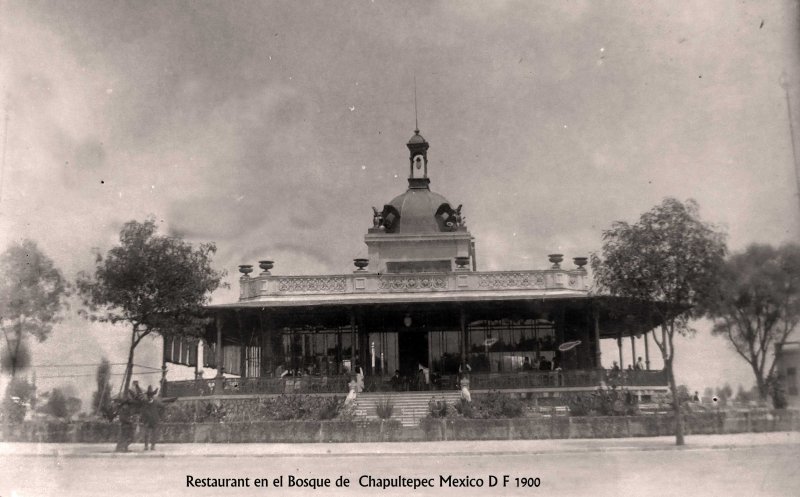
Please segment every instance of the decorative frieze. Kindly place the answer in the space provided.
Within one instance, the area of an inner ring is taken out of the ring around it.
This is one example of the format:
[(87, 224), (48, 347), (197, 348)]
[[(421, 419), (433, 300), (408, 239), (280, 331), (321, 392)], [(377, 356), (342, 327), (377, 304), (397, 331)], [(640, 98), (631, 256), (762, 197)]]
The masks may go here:
[(293, 277), (291, 278), (280, 278), (278, 282), (278, 291), (292, 293), (344, 293), (347, 289), (346, 281), (344, 277)]
[(383, 290), (398, 291), (436, 290), (442, 290), (447, 289), (447, 280), (444, 276), (422, 275), (420, 276), (404, 276), (392, 277), (382, 276), (379, 280), (379, 289)]
[(259, 276), (254, 278), (240, 277), (240, 300), (246, 300), (260, 297), (284, 295), (288, 296), (360, 293), (361, 294), (378, 293), (470, 291), (540, 290), (563, 289), (586, 291), (585, 272), (579, 271), (561, 271), (548, 270), (538, 271), (458, 272), (379, 274), (364, 272), (356, 272), (350, 275), (306, 276)]
[(545, 282), (543, 274), (534, 274), (522, 272), (504, 272), (502, 273), (492, 273), (479, 275), (479, 281), (478, 283), (481, 288), (497, 289), (514, 288), (545, 288)]

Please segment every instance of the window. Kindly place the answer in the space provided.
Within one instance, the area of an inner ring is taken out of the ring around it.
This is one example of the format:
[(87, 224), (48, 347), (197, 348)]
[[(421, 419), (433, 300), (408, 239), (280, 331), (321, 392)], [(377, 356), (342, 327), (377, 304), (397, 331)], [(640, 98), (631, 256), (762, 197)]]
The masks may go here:
[(797, 368), (791, 367), (786, 369), (787, 382), (787, 386), (788, 394), (794, 396), (798, 395), (798, 389), (796, 369)]
[(352, 352), (352, 342), (350, 326), (345, 327), (318, 329), (308, 328), (296, 329), (284, 328), (282, 337), (284, 362), (286, 368), (306, 374), (317, 374), (328, 375), (345, 373), (349, 368), (349, 362)]
[(535, 320), (531, 319), (520, 320), (503, 319), (471, 322), (468, 327), (469, 341), (469, 361), (473, 371), (496, 372), (512, 372), (521, 371), (526, 357), (532, 362), (535, 358), (546, 359), (552, 362), (555, 355), (555, 341), (554, 324), (550, 321), (539, 319)]

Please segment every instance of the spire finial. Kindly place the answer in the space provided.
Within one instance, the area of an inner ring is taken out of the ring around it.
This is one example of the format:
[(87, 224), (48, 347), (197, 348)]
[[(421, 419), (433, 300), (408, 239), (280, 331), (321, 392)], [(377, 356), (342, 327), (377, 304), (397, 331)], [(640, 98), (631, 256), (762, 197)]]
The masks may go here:
[(416, 81), (416, 77), (414, 74), (414, 93), (415, 115), (415, 134), (419, 134), (418, 118), (417, 107), (417, 100)]

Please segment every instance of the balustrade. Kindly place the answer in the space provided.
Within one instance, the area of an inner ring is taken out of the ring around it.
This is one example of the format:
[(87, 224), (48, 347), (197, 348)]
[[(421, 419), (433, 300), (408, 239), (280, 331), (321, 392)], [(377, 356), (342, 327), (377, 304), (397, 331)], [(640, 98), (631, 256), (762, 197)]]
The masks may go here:
[(384, 274), (361, 272), (345, 275), (297, 276), (274, 276), (263, 273), (257, 277), (243, 276), (240, 280), (240, 300), (249, 300), (261, 297), (280, 296), (405, 293), (479, 291), (483, 292), (517, 290), (569, 290), (586, 292), (588, 282), (586, 272), (581, 270), (548, 269), (550, 270), (468, 272)]
[[(615, 387), (662, 387), (667, 385), (666, 375), (664, 371), (566, 370), (568, 371), (527, 371), (515, 373), (471, 373), (470, 378), (470, 389), (475, 390), (488, 390), (587, 387), (594, 387), (605, 385), (610, 388)], [(347, 374), (338, 376), (310, 376), (275, 378), (224, 378), (223, 395), (258, 394), (297, 394), (334, 393), (347, 394), (348, 384), (351, 379)], [(166, 384), (165, 396), (176, 397), (213, 395), (215, 380), (203, 380), (171, 381)], [(413, 379), (394, 385), (388, 377), (376, 376), (366, 376), (364, 383), (364, 391), (373, 392), (400, 390), (416, 390), (420, 388)], [(422, 389), (443, 390), (457, 389), (457, 378), (453, 375), (434, 376), (432, 383)]]

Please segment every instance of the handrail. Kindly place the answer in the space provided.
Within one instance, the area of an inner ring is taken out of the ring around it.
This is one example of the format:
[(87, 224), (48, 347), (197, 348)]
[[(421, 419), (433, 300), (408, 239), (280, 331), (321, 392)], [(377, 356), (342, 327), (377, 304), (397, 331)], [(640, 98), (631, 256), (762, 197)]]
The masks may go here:
[[(653, 370), (617, 371), (601, 370), (528, 371), (513, 373), (497, 373), (479, 372), (470, 374), (470, 389), (475, 390), (493, 390), (608, 386), (613, 387), (635, 386), (640, 387), (667, 386), (667, 378), (664, 370)], [(347, 393), (351, 377), (347, 375), (332, 376), (310, 376), (275, 378), (224, 378), (222, 395), (257, 394), (284, 394)], [(371, 376), (364, 378), (364, 392), (408, 390), (449, 390), (457, 388), (457, 375), (434, 375), (431, 385), (417, 385), (413, 380), (401, 383), (393, 383), (389, 377)], [(167, 381), (164, 395), (172, 397), (214, 395), (216, 379)]]

